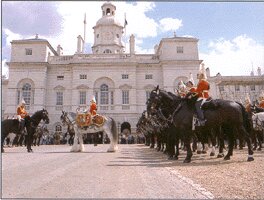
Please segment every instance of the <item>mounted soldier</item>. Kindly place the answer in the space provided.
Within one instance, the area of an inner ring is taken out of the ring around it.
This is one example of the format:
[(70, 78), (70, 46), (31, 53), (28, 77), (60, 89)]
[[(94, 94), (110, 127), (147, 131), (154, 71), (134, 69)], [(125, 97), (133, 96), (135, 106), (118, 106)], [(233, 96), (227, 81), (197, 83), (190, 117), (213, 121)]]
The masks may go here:
[(190, 73), (189, 76), (189, 78), (186, 84), (187, 88), (186, 88), (188, 92), (194, 93), (196, 89), (197, 88), (193, 85), (195, 85), (192, 73)]
[(264, 109), (264, 94), (263, 91), (261, 95), (260, 93), (259, 100), (259, 107)]
[(17, 117), (20, 123), (19, 124), (20, 127), (19, 128), (20, 132), (23, 132), (25, 127), (25, 118), (28, 114), (25, 107), (26, 104), (23, 98), (20, 104), (17, 108)]
[(245, 100), (245, 108), (247, 113), (251, 113), (251, 101), (249, 96), (247, 93)]
[(197, 83), (197, 88), (195, 89), (195, 93), (198, 98), (195, 104), (195, 106), (197, 113), (198, 118), (201, 126), (204, 126), (206, 121), (204, 117), (204, 114), (202, 109), (201, 108), (202, 104), (209, 98), (209, 93), (210, 85), (207, 79), (205, 68), (203, 62), (200, 67), (199, 73), (198, 73), (197, 77), (199, 80), (198, 85)]
[(184, 84), (182, 80), (178, 83), (178, 90), (177, 91), (179, 95), (183, 98), (186, 96), (187, 92), (187, 88), (185, 84)]
[(91, 101), (89, 102), (91, 103), (90, 106), (90, 112), (92, 116), (95, 116), (97, 112), (97, 106), (96, 101), (94, 96), (93, 96)]

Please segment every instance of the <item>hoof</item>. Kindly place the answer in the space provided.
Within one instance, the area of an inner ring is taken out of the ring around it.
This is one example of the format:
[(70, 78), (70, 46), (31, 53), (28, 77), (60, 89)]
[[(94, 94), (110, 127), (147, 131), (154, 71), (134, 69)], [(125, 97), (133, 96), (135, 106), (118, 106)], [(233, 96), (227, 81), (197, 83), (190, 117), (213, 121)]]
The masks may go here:
[(197, 154), (201, 154), (203, 152), (201, 151), (197, 151)]
[(239, 150), (243, 150), (243, 147), (239, 147)]
[(191, 161), (191, 159), (186, 159), (182, 162), (185, 163), (190, 163)]
[(215, 153), (211, 152), (210, 155), (211, 156), (215, 156)]
[(207, 152), (203, 150), (202, 153), (203, 154), (207, 154)]
[(178, 156), (174, 156), (173, 159), (174, 160), (178, 160)]
[(224, 154), (219, 154), (218, 153), (217, 158), (221, 158), (224, 157)]
[(256, 150), (260, 151), (263, 149), (259, 148)]
[(254, 158), (252, 157), (248, 157), (247, 161), (250, 162), (250, 161), (254, 161)]
[(174, 159), (173, 156), (168, 156), (168, 160), (173, 160)]
[(154, 148), (154, 145), (151, 145), (150, 148)]
[(255, 147), (253, 148), (254, 152), (257, 148)]
[(224, 160), (230, 160), (230, 156), (226, 156), (225, 155)]

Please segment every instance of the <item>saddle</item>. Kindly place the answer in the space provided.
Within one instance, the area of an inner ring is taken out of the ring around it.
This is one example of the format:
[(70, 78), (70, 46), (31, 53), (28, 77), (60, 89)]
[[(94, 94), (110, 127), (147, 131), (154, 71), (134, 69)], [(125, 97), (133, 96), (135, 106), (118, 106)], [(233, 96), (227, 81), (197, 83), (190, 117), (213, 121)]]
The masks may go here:
[(103, 125), (105, 121), (105, 118), (101, 115), (97, 114), (93, 116), (89, 112), (87, 113), (77, 113), (76, 122), (79, 127), (83, 128), (87, 128), (87, 127), (95, 125), (95, 126), (99, 127)]
[(206, 100), (201, 106), (201, 109), (204, 110), (210, 109), (214, 110), (218, 108), (219, 107), (219, 103), (217, 99), (212, 99), (211, 97), (207, 99)]

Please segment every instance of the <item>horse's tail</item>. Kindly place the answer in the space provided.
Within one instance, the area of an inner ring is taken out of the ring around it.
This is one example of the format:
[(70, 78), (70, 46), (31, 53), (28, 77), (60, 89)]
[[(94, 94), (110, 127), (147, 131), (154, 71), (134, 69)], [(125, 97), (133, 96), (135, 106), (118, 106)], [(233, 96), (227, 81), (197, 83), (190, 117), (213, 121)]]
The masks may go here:
[(247, 132), (250, 133), (252, 131), (251, 120), (252, 120), (249, 116), (249, 115), (246, 111), (244, 105), (239, 102), (235, 102), (240, 105), (242, 112), (243, 120), (243, 124)]
[(113, 135), (113, 142), (117, 144), (118, 142), (118, 133), (116, 123), (114, 119), (112, 117), (111, 120), (112, 122), (111, 123), (112, 127), (111, 125), (111, 131)]

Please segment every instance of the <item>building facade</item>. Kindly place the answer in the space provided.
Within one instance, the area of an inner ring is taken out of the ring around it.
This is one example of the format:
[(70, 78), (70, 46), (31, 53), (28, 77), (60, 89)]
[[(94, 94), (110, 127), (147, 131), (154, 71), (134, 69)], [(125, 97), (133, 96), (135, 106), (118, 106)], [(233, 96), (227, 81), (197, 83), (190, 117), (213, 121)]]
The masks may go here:
[[(14, 40), (11, 43), (11, 61), (7, 63), (9, 67), (9, 79), (2, 82), (3, 90), (2, 109), (3, 117), (11, 116), (15, 115), (17, 106), (23, 98), (26, 103), (26, 107), (30, 114), (44, 108), (48, 110), (50, 118), (50, 123), (47, 128), (53, 133), (57, 131), (66, 132), (60, 121), (60, 117), (62, 110), (75, 113), (77, 108), (89, 106), (92, 96), (96, 97), (98, 108), (97, 113), (113, 117), (117, 123), (119, 130), (123, 123), (130, 123), (132, 133), (135, 133), (137, 121), (142, 113), (146, 108), (146, 102), (151, 91), (158, 85), (162, 88), (168, 91), (174, 92), (180, 80), (186, 81), (190, 73), (197, 74), (199, 67), (202, 62), (199, 58), (198, 45), (198, 38), (180, 37), (163, 38), (158, 45), (155, 46), (153, 54), (137, 54), (135, 51), (135, 36), (131, 34), (129, 42), (130, 52), (124, 52), (124, 45), (122, 40), (124, 28), (115, 18), (116, 7), (111, 3), (107, 2), (102, 5), (102, 16), (93, 28), (94, 34), (94, 42), (91, 55), (84, 53), (84, 48), (85, 40), (79, 35), (77, 39), (77, 49), (75, 55), (63, 55), (62, 48), (59, 44), (55, 50), (46, 39), (41, 39), (36, 35), (34, 39)], [(229, 80), (229, 78), (209, 77), (209, 79), (212, 83), (212, 90), (215, 90), (223, 84), (228, 84), (222, 80)], [(221, 93), (216, 92), (211, 95), (214, 97), (226, 97), (221, 90)], [(263, 85), (255, 87), (257, 95), (258, 90), (263, 90)], [(262, 81), (257, 81), (258, 84), (263, 84), (263, 78)]]

